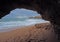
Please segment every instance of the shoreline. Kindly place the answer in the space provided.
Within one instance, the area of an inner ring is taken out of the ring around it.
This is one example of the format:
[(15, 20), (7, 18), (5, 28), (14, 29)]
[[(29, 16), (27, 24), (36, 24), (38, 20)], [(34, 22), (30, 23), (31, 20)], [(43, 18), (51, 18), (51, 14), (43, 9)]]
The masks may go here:
[[(43, 23), (37, 23), (35, 24), (33, 24), (25, 26), (21, 26), (9, 27), (6, 28), (5, 26), (5, 29), (0, 29), (0, 33), (3, 32), (7, 32), (12, 31), (17, 29), (21, 29), (21, 28), (33, 26), (37, 24), (43, 24)], [(44, 23), (49, 23), (50, 22), (46, 22)]]
[[(0, 32), (6, 32), (12, 31), (18, 29), (29, 27), (34, 26), (36, 24), (31, 24), (31, 25), (22, 26), (18, 26), (10, 27), (6, 27), (2, 29), (0, 29)], [(35, 23), (37, 24), (39, 23)], [(41, 24), (40, 22), (39, 24)], [(4, 31), (2, 31), (2, 30), (3, 30)], [(8, 31), (6, 31), (6, 30), (7, 30)]]

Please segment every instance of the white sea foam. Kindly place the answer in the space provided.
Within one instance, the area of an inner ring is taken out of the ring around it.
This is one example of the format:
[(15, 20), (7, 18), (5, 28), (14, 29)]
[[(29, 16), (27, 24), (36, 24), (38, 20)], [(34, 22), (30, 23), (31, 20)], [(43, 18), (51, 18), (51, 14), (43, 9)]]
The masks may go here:
[(38, 23), (40, 23), (49, 22), (41, 19), (28, 19), (24, 21), (14, 21), (4, 22), (0, 22), (0, 29), (10, 28), (13, 27), (22, 26), (26, 26)]

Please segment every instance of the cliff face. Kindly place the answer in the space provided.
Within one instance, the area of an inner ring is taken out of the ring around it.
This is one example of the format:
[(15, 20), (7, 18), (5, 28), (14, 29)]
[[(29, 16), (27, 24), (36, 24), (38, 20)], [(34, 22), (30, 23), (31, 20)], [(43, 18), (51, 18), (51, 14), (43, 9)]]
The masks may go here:
[[(58, 25), (59, 28), (60, 26), (60, 0), (0, 0), (0, 18), (1, 18), (6, 15), (12, 10), (16, 8), (24, 8), (36, 11), (39, 13), (41, 13), (42, 17), (43, 18), (50, 21), (54, 26)], [(60, 29), (58, 29), (59, 31), (60, 31)], [(56, 26), (56, 28), (57, 28), (57, 27)], [(59, 33), (60, 33), (60, 32), (59, 32)]]

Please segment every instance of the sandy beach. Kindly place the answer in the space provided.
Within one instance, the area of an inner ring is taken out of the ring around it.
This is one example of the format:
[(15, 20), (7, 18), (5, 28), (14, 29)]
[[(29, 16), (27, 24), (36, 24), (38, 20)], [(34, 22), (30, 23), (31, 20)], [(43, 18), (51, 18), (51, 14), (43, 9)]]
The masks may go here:
[(17, 29), (6, 32), (0, 32), (0, 42), (57, 42), (56, 36), (54, 32), (53, 27), (50, 23), (40, 23), (42, 24), (38, 24), (27, 26), (21, 27), (17, 27)]

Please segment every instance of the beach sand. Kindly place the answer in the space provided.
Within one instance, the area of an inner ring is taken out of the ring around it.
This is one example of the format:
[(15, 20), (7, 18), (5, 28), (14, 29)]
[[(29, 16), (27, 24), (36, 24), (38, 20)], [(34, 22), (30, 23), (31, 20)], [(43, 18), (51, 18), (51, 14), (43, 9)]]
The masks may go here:
[(56, 36), (54, 32), (53, 27), (50, 23), (40, 23), (42, 24), (38, 24), (27, 26), (21, 27), (17, 27), (17, 29), (6, 32), (0, 32), (0, 42), (57, 42)]

